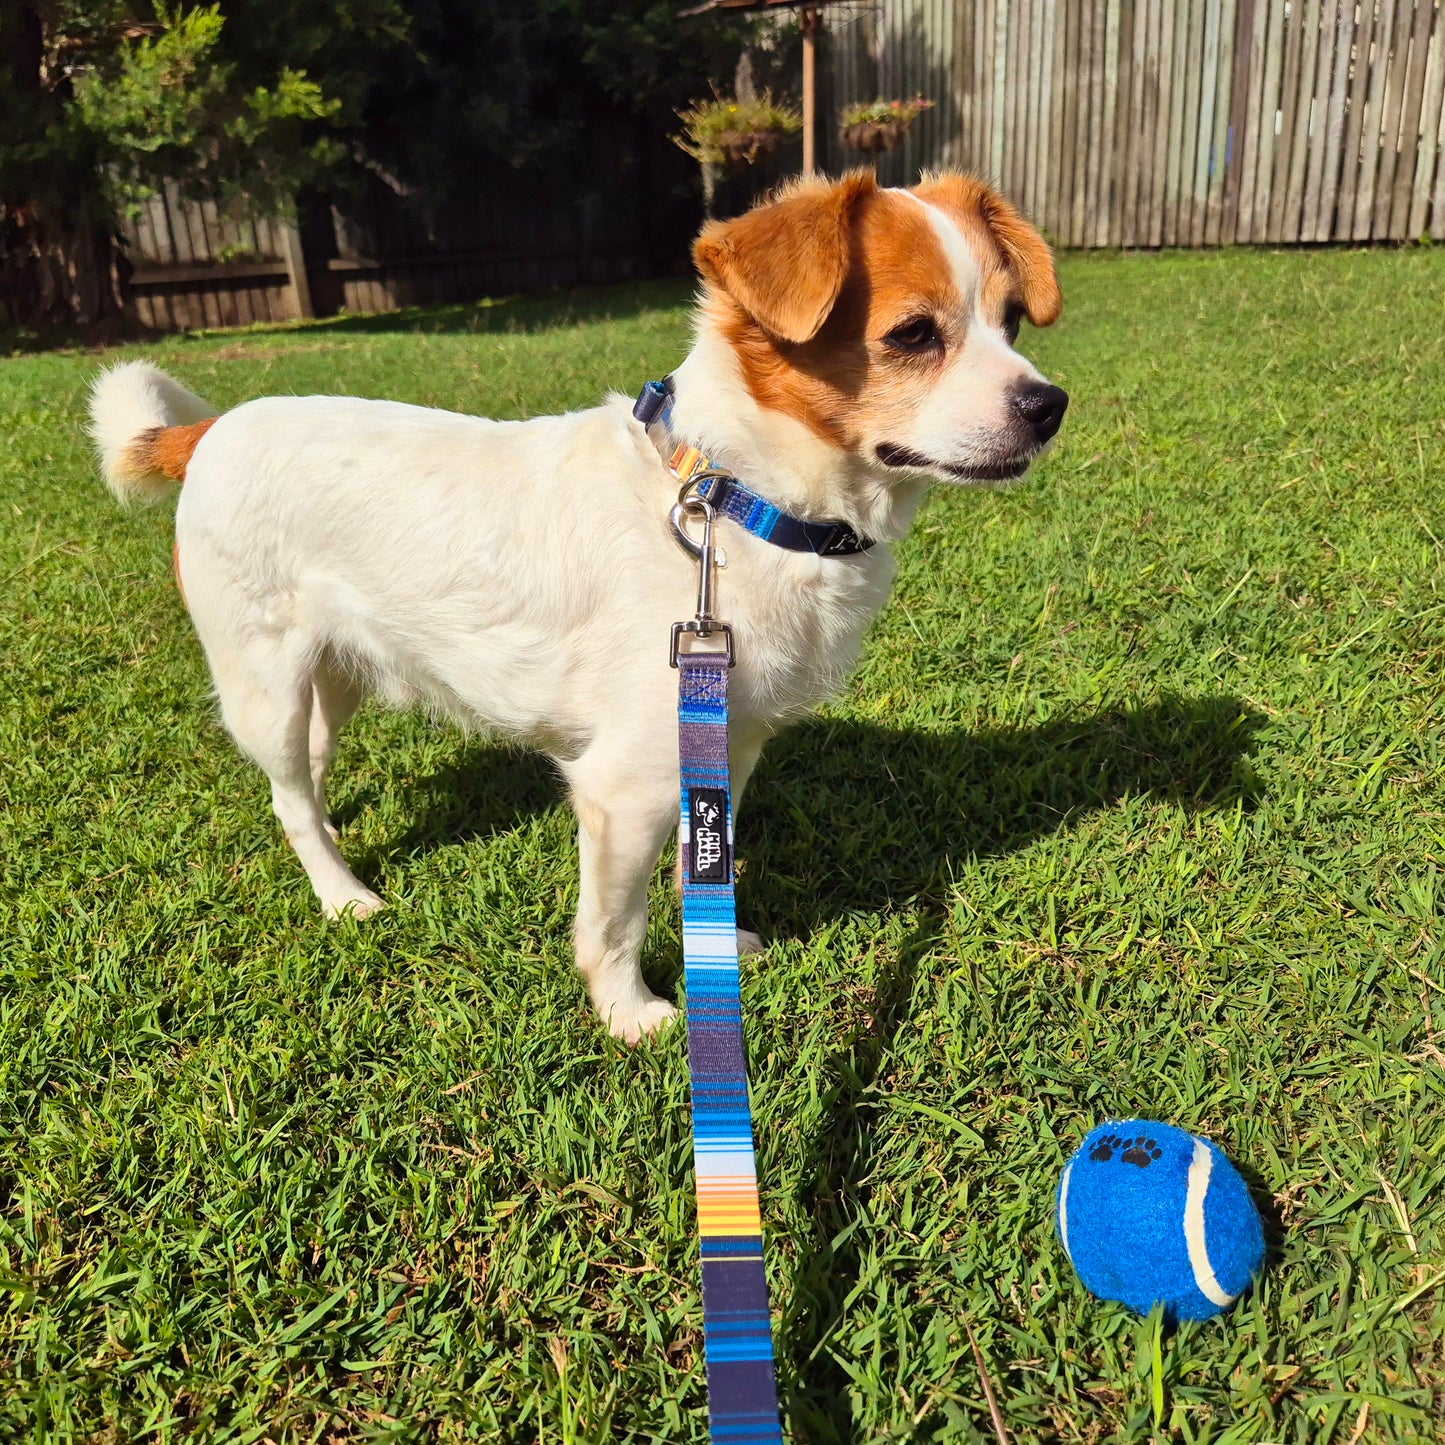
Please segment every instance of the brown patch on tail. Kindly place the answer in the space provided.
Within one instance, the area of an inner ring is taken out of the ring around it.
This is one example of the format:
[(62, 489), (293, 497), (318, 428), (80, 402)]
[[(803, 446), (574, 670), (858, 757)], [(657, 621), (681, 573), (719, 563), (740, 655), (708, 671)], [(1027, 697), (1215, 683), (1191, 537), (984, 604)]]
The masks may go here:
[(177, 482), (183, 482), (190, 459), (201, 439), (218, 418), (209, 418), (192, 425), (150, 428), (140, 434), (128, 449), (125, 461), (126, 470), (138, 476), (160, 475)]

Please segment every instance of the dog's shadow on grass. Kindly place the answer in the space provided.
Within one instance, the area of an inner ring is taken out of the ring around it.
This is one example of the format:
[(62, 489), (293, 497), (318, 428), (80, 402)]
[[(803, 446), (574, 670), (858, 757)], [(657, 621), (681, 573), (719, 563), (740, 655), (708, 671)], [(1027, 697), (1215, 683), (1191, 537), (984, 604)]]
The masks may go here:
[[(784, 1409), (800, 1439), (823, 1444), (852, 1438), (847, 1376), (830, 1358), (824, 1343), (842, 1324), (842, 1303), (858, 1275), (861, 1257), (857, 1232), (832, 1245), (852, 1220), (868, 1214), (872, 1142), (868, 1098), (912, 1009), (916, 969), (940, 938), (957, 861), (1003, 856), (1134, 795), (1174, 801), (1190, 810), (1252, 805), (1260, 793), (1248, 756), (1263, 717), (1237, 698), (1168, 698), (1143, 707), (1067, 713), (1053, 722), (1025, 728), (911, 730), (855, 720), (812, 718), (781, 735), (766, 749), (740, 814), (738, 851), (745, 864), (738, 896), (743, 919), (770, 939), (805, 938), (840, 917), (910, 906), (919, 920), (903, 948), (883, 964), (866, 1009), (869, 1026), (836, 1046), (835, 1089), (805, 1194), (814, 1225), (783, 1329), (786, 1356), (800, 1363), (799, 1379), (784, 1380)], [(563, 797), (557, 774), (544, 759), (469, 741), (437, 774), (416, 783), (412, 825), (379, 848), (371, 861), (504, 832)], [(682, 967), (672, 958), (658, 984), (674, 988)], [(370, 800), (364, 791), (342, 811), (343, 819)]]
[[(810, 718), (771, 741), (748, 788), (739, 821), (740, 911), (770, 939), (809, 936), (831, 920), (914, 902), (926, 906), (946, 899), (954, 864), (964, 859), (1004, 855), (1133, 795), (1148, 794), (1204, 809), (1252, 801), (1258, 790), (1246, 758), (1262, 718), (1237, 698), (1167, 699), (1142, 708), (1067, 714), (1048, 724), (1018, 729), (923, 731), (855, 720)], [(503, 834), (562, 801), (565, 791), (553, 765), (540, 755), (475, 739), (462, 742), (443, 767), (411, 782), (394, 779), (345, 791), (334, 815), (343, 828), (394, 788), (406, 794), (406, 829), (353, 858), (363, 877), (384, 860)], [(668, 977), (681, 977), (680, 959)]]
[(566, 794), (556, 769), (544, 755), (468, 738), (444, 766), (419, 779), (382, 780), (345, 793), (339, 806), (333, 808), (333, 819), (343, 829), (392, 789), (404, 794), (408, 821), (403, 831), (361, 850), (350, 850), (353, 867), (362, 878), (374, 878), (383, 863), (425, 851), (504, 835), (563, 801)]
[(870, 1027), (838, 1043), (828, 1117), (804, 1191), (814, 1226), (783, 1328), (787, 1355), (800, 1363), (798, 1376), (783, 1382), (785, 1412), (801, 1440), (838, 1443), (853, 1438), (847, 1375), (830, 1360), (824, 1343), (842, 1324), (842, 1305), (859, 1274), (863, 1240), (846, 1226), (868, 1214), (873, 1145), (868, 1093), (887, 1067), (896, 1035), (912, 1011), (917, 967), (942, 935), (955, 861), (1008, 854), (1133, 795), (1172, 800), (1190, 810), (1252, 805), (1261, 793), (1248, 754), (1264, 718), (1237, 698), (1167, 699), (1145, 707), (1070, 714), (1040, 727), (923, 733), (852, 721), (814, 720), (778, 738), (765, 753), (740, 820), (740, 851), (746, 863), (739, 904), (768, 937), (807, 936), (838, 917), (908, 904), (919, 919), (902, 949), (883, 964), (865, 1009)]
[(968, 858), (1004, 855), (1125, 798), (1146, 793), (1194, 808), (1253, 801), (1258, 789), (1245, 759), (1261, 718), (1236, 698), (1168, 699), (1142, 708), (1068, 714), (1048, 724), (1018, 729), (917, 731), (849, 720), (812, 719), (771, 742), (749, 787), (739, 824), (739, 854), (745, 861), (739, 906), (758, 920), (766, 937), (807, 936), (830, 919), (916, 900), (925, 904), (945, 896), (954, 863)]

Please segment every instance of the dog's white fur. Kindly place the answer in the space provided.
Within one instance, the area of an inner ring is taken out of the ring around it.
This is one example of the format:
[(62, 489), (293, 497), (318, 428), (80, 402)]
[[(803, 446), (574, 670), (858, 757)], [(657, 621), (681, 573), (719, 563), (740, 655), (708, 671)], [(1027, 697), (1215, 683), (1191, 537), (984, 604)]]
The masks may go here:
[[(670, 535), (666, 514), (678, 487), (621, 396), (591, 410), (522, 422), (498, 422), (384, 401), (304, 396), (252, 401), (222, 416), (197, 445), (175, 515), (180, 577), (229, 731), (271, 779), (274, 809), (328, 915), (366, 915), (382, 904), (344, 862), (328, 820), (323, 785), (336, 734), (371, 690), (396, 703), (422, 702), (549, 753), (566, 778), (579, 822), (581, 881), (575, 958), (612, 1033), (633, 1042), (673, 1018), (674, 1006), (649, 992), (639, 969), (650, 877), (677, 818), (676, 676), (667, 663), (670, 624), (693, 613), (696, 568)], [(703, 311), (691, 353), (676, 372), (675, 428), (770, 499), (813, 516), (843, 519), (880, 544), (859, 556), (826, 559), (785, 551), (721, 523), (720, 611), (735, 629), (739, 661), (732, 680), (732, 786), (739, 800), (767, 737), (786, 721), (833, 693), (855, 663), (865, 630), (885, 599), (895, 567), (888, 543), (904, 533), (930, 477), (888, 468), (833, 446), (795, 419), (764, 407), (750, 392), (728, 340)], [(199, 421), (212, 409), (146, 363), (129, 363), (102, 374), (95, 386), (93, 429), (111, 485), (124, 498), (153, 494), (160, 482), (125, 468), (126, 451), (146, 428)], [(999, 336), (980, 334), (989, 380), (953, 377), (953, 429), (970, 436), (1004, 385), (1039, 374)], [(977, 287), (964, 241), (942, 216), (963, 288)], [(920, 447), (939, 455), (948, 442), (938, 407), (930, 409)]]

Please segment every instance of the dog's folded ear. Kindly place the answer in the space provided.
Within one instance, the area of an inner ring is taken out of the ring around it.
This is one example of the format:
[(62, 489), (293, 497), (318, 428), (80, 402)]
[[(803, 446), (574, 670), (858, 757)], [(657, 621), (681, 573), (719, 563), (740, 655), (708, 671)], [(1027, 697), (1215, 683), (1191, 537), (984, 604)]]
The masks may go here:
[(1051, 250), (1040, 234), (1001, 193), (976, 177), (951, 172), (928, 174), (914, 189), (919, 198), (951, 213), (964, 227), (981, 222), (994, 241), (1017, 285), (1019, 298), (1032, 325), (1046, 327), (1058, 319), (1062, 310), (1062, 297)]
[(694, 260), (706, 283), (729, 296), (770, 334), (786, 342), (803, 343), (815, 337), (836, 303), (850, 266), (852, 216), (860, 198), (877, 189), (873, 172), (857, 171), (838, 181), (808, 180), (733, 220), (709, 222), (693, 245)]
[(989, 188), (980, 206), (985, 221), (1006, 256), (1010, 269), (1018, 279), (1021, 300), (1031, 323), (1039, 327), (1051, 325), (1062, 313), (1062, 296), (1051, 250), (1037, 230), (1001, 195)]

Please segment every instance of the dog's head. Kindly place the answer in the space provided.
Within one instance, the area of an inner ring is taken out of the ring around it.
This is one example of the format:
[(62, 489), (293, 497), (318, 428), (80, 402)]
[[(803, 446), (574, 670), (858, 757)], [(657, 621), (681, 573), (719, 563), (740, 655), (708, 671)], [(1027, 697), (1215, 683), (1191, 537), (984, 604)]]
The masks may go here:
[(1058, 319), (1062, 302), (1051, 253), (1041, 237), (1000, 194), (976, 179), (953, 173), (932, 175), (908, 191), (879, 188), (871, 173), (858, 172), (839, 181), (805, 180), (737, 219), (709, 223), (696, 242), (693, 256), (705, 282), (709, 312), (735, 350), (750, 389), (761, 405), (788, 413), (831, 442), (876, 466), (955, 482), (998, 481), (1018, 477), (1058, 430), (1068, 399), (1013, 348), (1023, 317), (1042, 327)]

